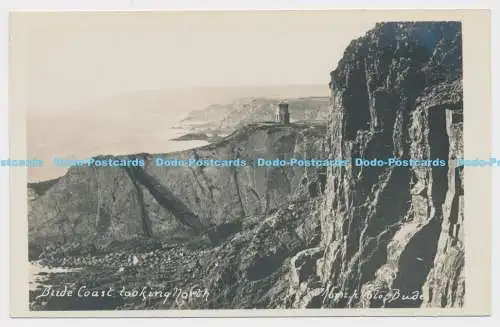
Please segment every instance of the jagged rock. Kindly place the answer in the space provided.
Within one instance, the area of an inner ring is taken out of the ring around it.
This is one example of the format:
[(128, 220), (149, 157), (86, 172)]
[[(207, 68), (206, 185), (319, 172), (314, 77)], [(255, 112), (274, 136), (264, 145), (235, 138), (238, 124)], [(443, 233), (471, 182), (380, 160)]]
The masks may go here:
[[(320, 278), (324, 286), (329, 285), (336, 291), (364, 294), (373, 289), (383, 292), (397, 288), (402, 294), (419, 293), (418, 300), (406, 301), (401, 298), (392, 301), (368, 300), (360, 298), (325, 298), (322, 307), (381, 307), (458, 306), (463, 302), (463, 245), (462, 241), (463, 211), (461, 204), (463, 200), (462, 175), (453, 166), (439, 167), (351, 167), (329, 168), (326, 194), (321, 221), (323, 256), (319, 261), (321, 267)], [(379, 24), (364, 36), (350, 44), (336, 70), (332, 72), (331, 88), (333, 105), (328, 132), (329, 155), (333, 158), (360, 157), (370, 158), (437, 159), (451, 160), (462, 155), (462, 94), (461, 25), (457, 22), (389, 23)]]

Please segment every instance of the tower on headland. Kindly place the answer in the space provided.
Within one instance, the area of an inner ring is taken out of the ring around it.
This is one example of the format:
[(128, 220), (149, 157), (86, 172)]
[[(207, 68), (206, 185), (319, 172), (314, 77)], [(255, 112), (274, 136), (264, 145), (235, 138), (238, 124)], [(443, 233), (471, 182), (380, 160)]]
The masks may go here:
[(290, 120), (289, 105), (287, 102), (283, 101), (281, 101), (278, 105), (276, 113), (276, 121), (283, 124), (290, 124)]

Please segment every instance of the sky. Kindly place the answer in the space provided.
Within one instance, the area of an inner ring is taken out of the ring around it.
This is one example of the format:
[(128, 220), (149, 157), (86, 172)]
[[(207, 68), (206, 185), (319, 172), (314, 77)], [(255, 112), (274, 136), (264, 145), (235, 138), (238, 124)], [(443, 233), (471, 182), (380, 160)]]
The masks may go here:
[(346, 15), (341, 12), (252, 12), (183, 12), (179, 13), (165, 12), (76, 12), (40, 13), (15, 13), (10, 16), (10, 52), (13, 71), (21, 75), (22, 91), (26, 106), (31, 110), (63, 109), (134, 91), (197, 86), (224, 86), (314, 84), (326, 85), (329, 80), (329, 72), (334, 69), (348, 43), (374, 26), (375, 22), (365, 15), (362, 19), (353, 19), (354, 15)]

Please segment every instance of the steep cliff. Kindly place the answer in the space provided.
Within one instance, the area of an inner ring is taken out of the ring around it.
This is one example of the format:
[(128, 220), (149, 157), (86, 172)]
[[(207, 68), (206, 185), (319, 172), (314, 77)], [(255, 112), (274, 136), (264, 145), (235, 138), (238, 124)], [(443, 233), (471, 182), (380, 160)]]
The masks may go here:
[[(316, 261), (316, 274), (320, 281), (319, 288), (314, 278), (306, 278), (295, 283), (297, 290), (304, 288), (306, 292), (297, 291), (297, 304), (302, 306), (318, 300), (320, 289), (325, 288), (343, 296), (320, 298), (323, 307), (366, 306), (376, 307), (459, 306), (463, 304), (464, 293), (463, 194), (463, 175), (461, 170), (451, 165), (444, 167), (341, 167), (328, 169), (327, 189), (321, 217), (321, 258)], [(461, 31), (460, 23), (452, 22), (422, 23), (383, 23), (350, 44), (336, 70), (331, 73), (331, 93), (333, 104), (328, 131), (327, 150), (331, 158), (346, 157), (421, 159), (444, 159), (452, 161), (463, 154)], [(370, 298), (371, 290), (384, 294), (397, 289), (406, 299), (395, 293), (384, 298)]]
[[(111, 242), (143, 237), (168, 242), (191, 240), (195, 237), (208, 238), (212, 241), (236, 231), (244, 217), (269, 213), (292, 200), (311, 197), (309, 192), (320, 193), (321, 175), (324, 184), (324, 174), (318, 168), (304, 167), (257, 167), (252, 161), (257, 158), (273, 159), (282, 158), (310, 158), (319, 157), (326, 126), (305, 124), (285, 125), (260, 123), (246, 126), (221, 141), (201, 148), (175, 153), (156, 155), (143, 154), (117, 158), (143, 158), (146, 166), (135, 168), (117, 168), (71, 167), (66, 175), (57, 180), (29, 185), (29, 237), (32, 248), (73, 243), (107, 245)], [(155, 162), (156, 158), (242, 159), (249, 163), (244, 167), (158, 167)]]

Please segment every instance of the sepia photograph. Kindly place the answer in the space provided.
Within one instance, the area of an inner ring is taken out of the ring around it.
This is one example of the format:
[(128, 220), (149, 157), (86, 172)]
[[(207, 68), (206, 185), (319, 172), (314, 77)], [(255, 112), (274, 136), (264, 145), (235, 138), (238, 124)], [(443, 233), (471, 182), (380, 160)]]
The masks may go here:
[[(15, 101), (24, 113), (26, 156), (1, 164), (26, 168), (25, 214), (10, 219), (26, 220), (27, 252), (20, 260), (27, 261), (27, 310), (35, 315), (41, 312), (67, 312), (164, 310), (182, 316), (184, 311), (225, 310), (290, 310), (307, 314), (308, 310), (363, 309), (451, 309), (459, 313), (470, 304), (470, 269), (488, 269), (469, 263), (469, 220), (477, 217), (468, 215), (472, 179), (467, 168), (473, 166), (463, 127), (478, 128), (477, 116), (488, 122), (489, 107), (464, 107), (464, 63), (464, 44), (478, 36), (465, 33), (462, 18), (441, 13), (441, 19), (427, 19), (408, 13), (381, 14), (374, 11), (331, 11), (177, 12), (11, 12), (9, 20), (11, 78), (15, 75)], [(480, 159), (491, 160), (490, 166), (500, 165), (485, 148)], [(473, 109), (476, 118), (464, 113)]]

